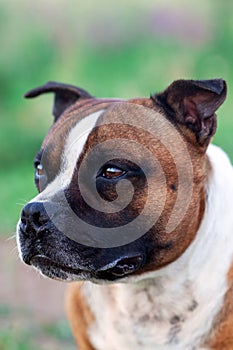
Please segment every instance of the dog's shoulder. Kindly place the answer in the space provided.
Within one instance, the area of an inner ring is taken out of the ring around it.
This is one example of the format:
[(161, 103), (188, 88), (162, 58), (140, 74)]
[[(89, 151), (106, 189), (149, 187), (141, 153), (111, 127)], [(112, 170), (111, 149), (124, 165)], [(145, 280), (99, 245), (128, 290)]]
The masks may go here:
[(94, 318), (88, 305), (82, 293), (82, 288), (83, 282), (74, 282), (76, 283), (71, 283), (68, 287), (66, 291), (65, 305), (68, 318), (72, 327), (72, 331), (77, 342), (79, 344), (80, 350), (94, 350), (94, 349), (89, 340), (88, 329), (93, 322)]

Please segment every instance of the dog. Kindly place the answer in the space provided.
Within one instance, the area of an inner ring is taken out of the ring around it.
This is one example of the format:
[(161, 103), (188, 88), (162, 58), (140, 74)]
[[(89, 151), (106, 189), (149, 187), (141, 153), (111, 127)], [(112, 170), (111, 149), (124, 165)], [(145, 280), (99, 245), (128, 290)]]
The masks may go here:
[(216, 129), (216, 112), (225, 100), (227, 92), (226, 82), (222, 79), (207, 80), (176, 80), (163, 91), (147, 98), (121, 99), (98, 99), (78, 87), (60, 83), (50, 82), (28, 92), (25, 97), (31, 98), (47, 93), (54, 93), (55, 97), (53, 110), (54, 122), (35, 158), (35, 181), (39, 194), (23, 207), (17, 230), (17, 242), (20, 256), (23, 262), (39, 270), (41, 274), (50, 278), (70, 282), (66, 296), (67, 315), (79, 350), (147, 350), (164, 349), (187, 350), (202, 349), (233, 350), (233, 220), (232, 209), (233, 187), (233, 168), (227, 156), (219, 147), (210, 144)]

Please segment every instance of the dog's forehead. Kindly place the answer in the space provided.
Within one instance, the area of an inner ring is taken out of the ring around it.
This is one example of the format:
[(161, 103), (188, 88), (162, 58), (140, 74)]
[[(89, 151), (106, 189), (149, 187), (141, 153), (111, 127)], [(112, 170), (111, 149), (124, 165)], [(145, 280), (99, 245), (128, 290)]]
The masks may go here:
[(42, 157), (54, 174), (58, 174), (61, 168), (62, 159), (64, 152), (64, 150), (69, 142), (69, 136), (74, 128), (75, 130), (76, 140), (81, 136), (84, 131), (83, 128), (79, 128), (81, 121), (88, 117), (89, 125), (85, 124), (86, 128), (86, 133), (91, 130), (96, 122), (96, 118), (94, 117), (99, 111), (103, 111), (107, 109), (111, 104), (117, 102), (107, 101), (93, 101), (91, 104), (89, 100), (85, 103), (81, 104), (77, 104), (76, 108), (73, 107), (61, 116), (59, 120), (52, 126), (45, 138), (42, 144), (41, 151)]
[[(93, 130), (95, 126), (102, 126), (102, 135), (105, 131), (103, 126), (107, 125), (107, 133), (106, 137), (111, 138), (112, 136), (110, 130), (111, 128), (113, 133), (117, 130), (121, 130), (115, 125), (117, 124), (123, 126), (121, 129), (126, 134), (130, 132), (128, 131), (137, 125), (137, 118), (142, 122), (141, 125), (144, 129), (146, 122), (143, 118), (143, 110), (154, 115), (156, 111), (156, 107), (150, 99), (135, 99), (133, 100), (126, 101), (118, 100), (100, 100), (88, 101), (83, 104), (74, 106), (63, 115), (52, 127), (48, 133), (42, 145), (42, 152), (44, 152), (44, 157), (56, 172), (58, 172), (61, 165), (60, 163), (64, 154), (64, 149), (68, 147), (71, 149), (74, 144), (74, 138), (78, 141), (79, 139), (83, 139), (84, 134), (86, 137), (86, 142), (91, 133), (95, 135), (95, 141), (102, 137), (99, 132)], [(73, 133), (72, 137), (69, 136)], [(83, 122), (85, 118), (86, 122)]]
[[(156, 105), (150, 106), (148, 99), (137, 99), (139, 100), (121, 101), (116, 104), (113, 104), (103, 111), (96, 120), (94, 127), (89, 133), (83, 150), (83, 155), (88, 152), (97, 145), (99, 152), (104, 152), (112, 154), (112, 150), (118, 148), (125, 151), (128, 155), (137, 153), (140, 156), (140, 145), (151, 150), (153, 154), (152, 148), (162, 147), (160, 144), (167, 143), (166, 139), (174, 139), (174, 134), (177, 134), (176, 128), (172, 124), (165, 115)], [(122, 155), (124, 159), (124, 151)]]
[[(113, 99), (92, 99), (85, 101), (79, 102), (67, 110), (52, 127), (46, 137), (43, 143), (42, 147), (49, 144), (49, 143), (53, 143), (54, 137), (56, 135), (65, 141), (65, 139), (68, 134), (83, 118), (87, 117), (100, 110), (109, 111), (109, 113), (105, 113), (105, 119), (101, 118), (101, 122), (103, 125), (103, 122), (110, 123), (110, 122), (115, 123), (123, 118), (121, 117), (124, 116), (124, 119), (127, 123), (127, 118), (130, 118), (131, 114), (138, 111), (137, 107), (139, 106), (148, 108), (154, 110), (159, 110), (159, 108), (151, 99), (147, 98), (140, 98), (136, 99), (127, 100)], [(119, 103), (124, 107), (119, 109), (115, 108)], [(122, 109), (125, 111), (122, 113)]]

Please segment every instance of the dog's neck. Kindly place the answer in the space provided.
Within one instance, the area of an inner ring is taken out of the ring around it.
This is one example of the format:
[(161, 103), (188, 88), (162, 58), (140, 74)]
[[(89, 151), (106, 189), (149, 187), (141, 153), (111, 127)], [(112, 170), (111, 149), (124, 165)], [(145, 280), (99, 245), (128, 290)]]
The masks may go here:
[[(87, 286), (84, 291), (88, 293), (92, 290), (92, 295), (102, 297), (103, 303), (107, 302), (117, 304), (116, 313), (112, 312), (113, 322), (106, 320), (109, 324), (115, 324), (115, 329), (125, 327), (136, 334), (141, 333), (139, 338), (146, 339), (146, 344), (141, 344), (140, 349), (149, 348), (151, 338), (151, 344), (157, 343), (159, 349), (166, 349), (166, 344), (173, 344), (175, 349), (191, 349), (191, 346), (199, 346), (206, 334), (210, 332), (213, 321), (224, 303), (224, 295), (228, 288), (227, 274), (231, 266), (233, 255), (233, 216), (224, 208), (231, 208), (233, 193), (232, 177), (233, 171), (227, 158), (223, 152), (214, 146), (210, 146), (207, 154), (210, 159), (212, 169), (206, 190), (206, 210), (196, 238), (182, 256), (173, 263), (157, 271), (143, 275), (143, 279), (136, 277), (134, 281), (130, 277), (128, 283), (123, 283), (107, 286)], [(103, 323), (103, 316), (104, 305), (98, 305), (90, 305), (98, 321), (98, 316)], [(131, 342), (129, 333), (128, 344)]]

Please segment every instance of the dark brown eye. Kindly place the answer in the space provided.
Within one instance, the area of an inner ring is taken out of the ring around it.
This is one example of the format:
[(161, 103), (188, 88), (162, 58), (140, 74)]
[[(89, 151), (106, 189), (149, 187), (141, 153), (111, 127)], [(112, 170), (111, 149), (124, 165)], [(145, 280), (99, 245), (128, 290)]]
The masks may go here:
[(119, 177), (125, 173), (126, 172), (121, 169), (117, 167), (113, 166), (109, 166), (105, 168), (102, 173), (102, 176), (108, 179), (114, 179), (118, 177)]

